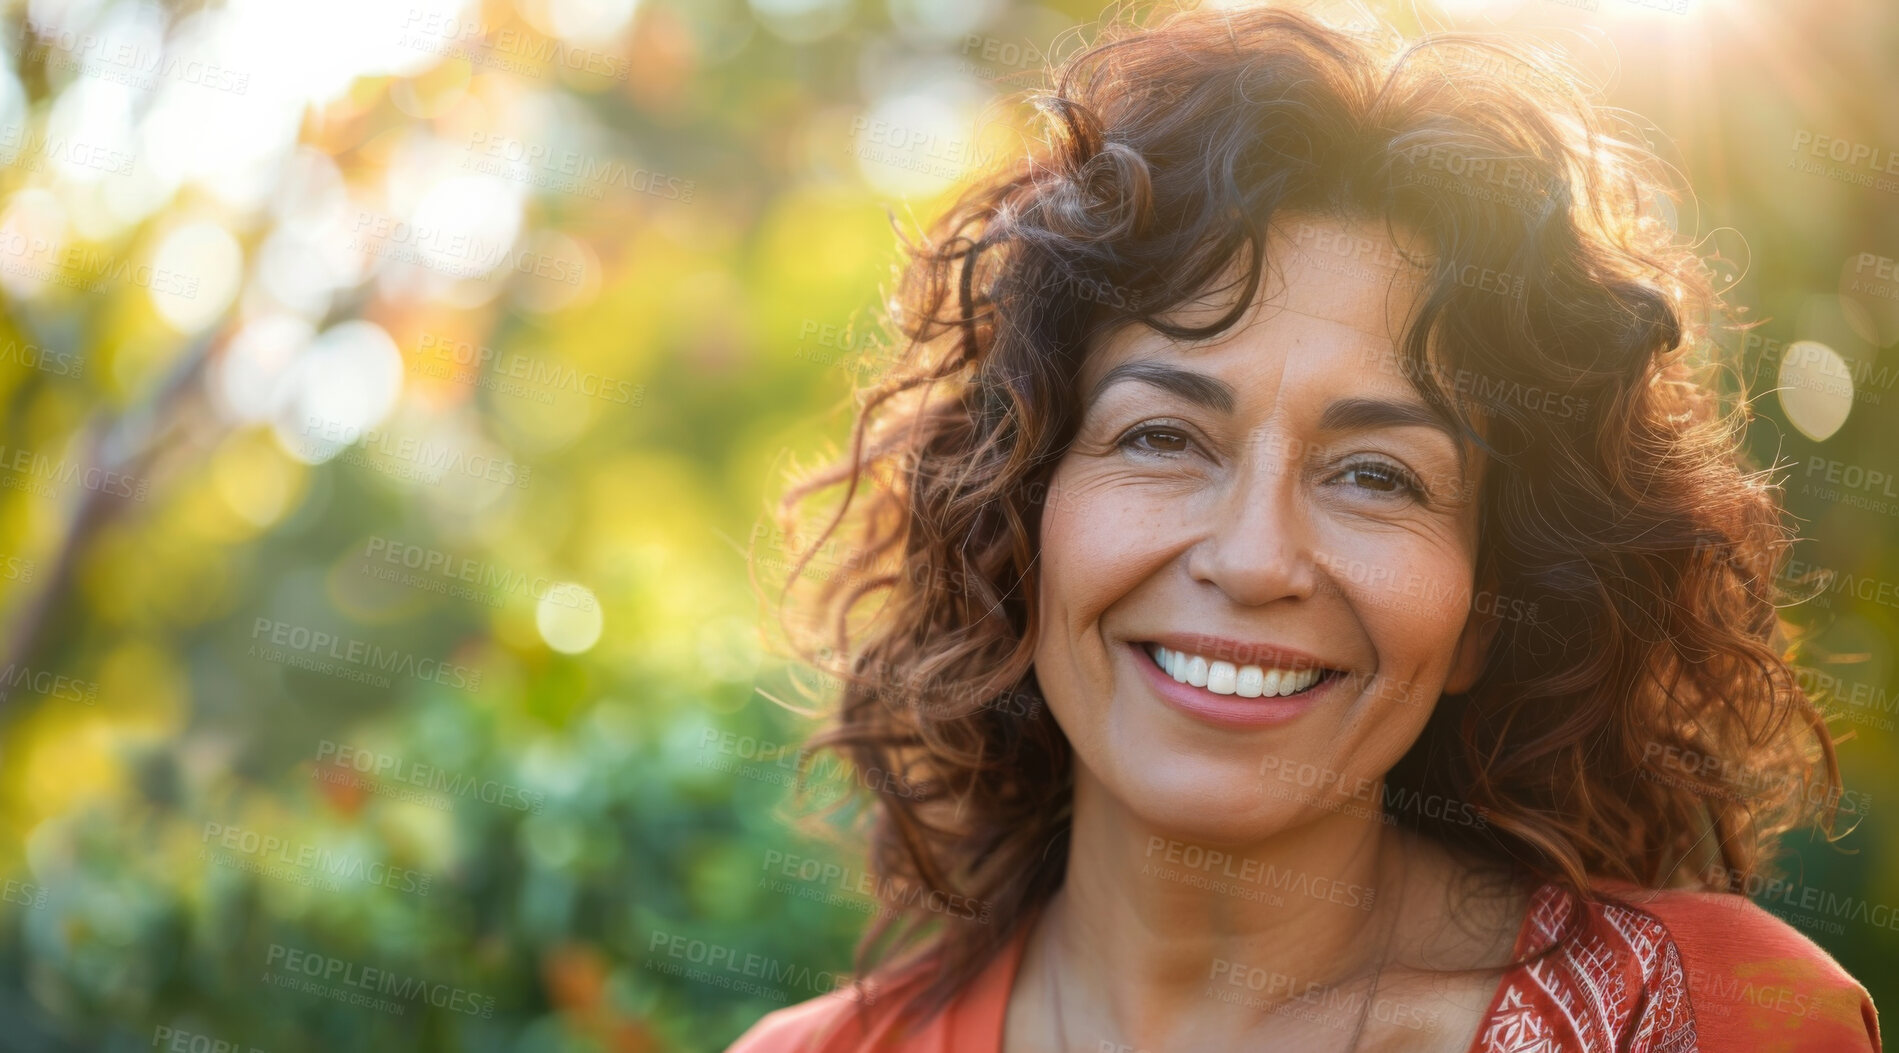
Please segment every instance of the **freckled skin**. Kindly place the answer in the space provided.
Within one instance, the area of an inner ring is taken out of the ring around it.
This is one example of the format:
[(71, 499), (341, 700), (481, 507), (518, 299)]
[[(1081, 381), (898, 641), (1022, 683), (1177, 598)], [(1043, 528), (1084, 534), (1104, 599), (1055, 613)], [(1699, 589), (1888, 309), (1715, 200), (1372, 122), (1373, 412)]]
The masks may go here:
[[(1266, 287), (1241, 324), (1215, 340), (1185, 346), (1139, 326), (1113, 334), (1093, 349), (1075, 389), (1087, 401), (1077, 439), (1054, 471), (1040, 537), (1038, 681), (1076, 756), (1074, 812), (1065, 882), (1032, 928), (1004, 1023), (1007, 1053), (1116, 1044), (1145, 1049), (1347, 1049), (1464, 1050), (1484, 1013), (1497, 975), (1450, 977), (1427, 969), (1492, 967), (1507, 959), (1522, 912), (1522, 897), (1468, 898), (1451, 922), (1445, 893), (1472, 865), (1441, 846), (1378, 821), (1381, 779), (1418, 737), (1440, 692), (1468, 690), (1478, 674), (1496, 621), (1473, 612), (1482, 454), (1428, 423), (1322, 430), (1321, 413), (1337, 399), (1366, 398), (1426, 405), (1392, 363), (1417, 278), (1375, 265), (1342, 270), (1279, 245)], [(1164, 702), (1138, 664), (1150, 660), (1132, 645), (1169, 633), (1200, 633), (1303, 651), (1350, 673), (1317, 705), (1280, 725), (1236, 728), (1207, 723)], [(1433, 1022), (1428, 1033), (1373, 1021), (1355, 1033), (1357, 1005), (1326, 1023), (1218, 999), (1210, 964), (1231, 961), (1364, 997), (1375, 974), (1379, 999), (1397, 998)], [(1233, 861), (1227, 873), (1295, 872), (1364, 890), (1350, 905), (1296, 893), (1221, 890), (1164, 876), (1156, 844), (1218, 849)], [(1224, 410), (1139, 378), (1095, 386), (1118, 367), (1138, 361), (1191, 370), (1226, 387), (1232, 405)], [(1384, 224), (1298, 221), (1379, 245), (1378, 261), (1395, 257)], [(1268, 758), (1329, 773), (1323, 787), (1279, 781), (1261, 771)], [(1191, 324), (1219, 316), (1227, 304), (1207, 301), (1179, 313)]]
[[(1217, 343), (1186, 347), (1145, 329), (1127, 329), (1095, 351), (1082, 373), (1080, 392), (1123, 361), (1161, 361), (1218, 377), (1237, 395), (1232, 414), (1221, 415), (1145, 383), (1116, 383), (1088, 408), (1077, 441), (1054, 473), (1041, 538), (1040, 600), (1046, 627), (1035, 654), (1038, 676), (1054, 713), (1090, 773), (1152, 823), (1196, 836), (1246, 841), (1313, 817), (1315, 809), (1261, 792), (1260, 761), (1269, 752), (1338, 772), (1347, 784), (1380, 778), (1415, 740), (1440, 689), (1467, 688), (1481, 656), (1465, 629), (1483, 627), (1470, 606), (1476, 557), (1477, 513), (1450, 437), (1419, 426), (1337, 435), (1317, 431), (1319, 412), (1330, 399), (1362, 395), (1421, 401), (1397, 371), (1367, 368), (1368, 350), (1391, 355), (1402, 317), (1369, 287), (1307, 266), (1294, 255), (1249, 319)], [(1164, 706), (1145, 684), (1125, 644), (1166, 632), (1201, 632), (1298, 648), (1369, 679), (1355, 696), (1336, 699), (1286, 726), (1244, 730), (1210, 727)], [(1431, 492), (1424, 501), (1392, 491), (1389, 467), (1408, 470)], [(1161, 432), (1130, 435), (1147, 421)]]

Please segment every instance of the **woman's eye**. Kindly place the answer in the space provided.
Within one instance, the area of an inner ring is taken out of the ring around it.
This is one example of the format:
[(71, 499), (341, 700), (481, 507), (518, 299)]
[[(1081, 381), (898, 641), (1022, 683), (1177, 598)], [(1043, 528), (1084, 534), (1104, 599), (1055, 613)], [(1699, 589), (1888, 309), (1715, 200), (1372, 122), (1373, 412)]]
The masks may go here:
[(1423, 488), (1412, 474), (1401, 468), (1377, 462), (1361, 462), (1346, 467), (1340, 477), (1349, 478), (1365, 488), (1379, 493), (1398, 494), (1408, 493), (1419, 496), (1423, 494)]
[(1192, 441), (1181, 431), (1168, 428), (1143, 428), (1127, 434), (1119, 443), (1122, 448), (1147, 453), (1172, 455), (1190, 452)]

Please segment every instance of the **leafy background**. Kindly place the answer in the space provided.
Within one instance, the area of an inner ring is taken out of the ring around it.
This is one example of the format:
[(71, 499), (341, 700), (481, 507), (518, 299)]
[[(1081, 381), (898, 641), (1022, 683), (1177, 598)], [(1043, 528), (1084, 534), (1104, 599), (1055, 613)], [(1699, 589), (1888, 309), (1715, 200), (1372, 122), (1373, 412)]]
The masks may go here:
[[(782, 555), (760, 517), (780, 471), (842, 438), (848, 382), (878, 368), (869, 326), (903, 224), (927, 216), (960, 174), (1008, 149), (1011, 125), (986, 103), (1034, 82), (1041, 56), (1097, 6), (953, 0), (234, 0), (229, 4), (7, 3), (0, 80), (0, 668), (0, 1048), (133, 1050), (186, 1034), (250, 1049), (695, 1050), (720, 1048), (766, 1009), (816, 993), (802, 978), (761, 996), (667, 973), (674, 938), (819, 973), (844, 967), (869, 900), (811, 901), (759, 882), (779, 854), (835, 859), (785, 827), (783, 769), (757, 743), (793, 743), (809, 728), (758, 696), (790, 685), (761, 641), (744, 551)], [(1761, 462), (1783, 460), (1805, 560), (1845, 583), (1798, 610), (1859, 700), (1835, 705), (1848, 786), (1866, 802), (1858, 829), (1839, 845), (1795, 837), (1799, 879), (1833, 894), (1899, 903), (1893, 750), (1895, 536), (1890, 483), (1828, 492), (1826, 472), (1894, 473), (1895, 288), (1857, 261), (1899, 256), (1899, 195), (1799, 167), (1816, 135), (1883, 152), (1899, 148), (1899, 13), (1877, 1), (1471, 2), (1378, 10), (1402, 25), (1465, 25), (1545, 40), (1599, 76), (1609, 100), (1653, 120), (1657, 143), (1702, 195), (1679, 205), (1679, 226), (1733, 265), (1737, 298), (1762, 325), (1743, 372), (1810, 393), (1763, 397), (1749, 443)], [(411, 997), (397, 1014), (272, 985), (274, 945), (463, 992), (451, 1006)], [(1899, 1004), (1899, 932), (1862, 923), (1820, 924), (1779, 907), (1867, 983), (1884, 1006)], [(394, 766), (376, 777), (333, 764), (342, 746)], [(307, 632), (332, 634), (324, 655), (282, 646)], [(398, 668), (364, 682), (368, 647)], [(1781, 351), (1805, 338), (1835, 358)], [(402, 777), (448, 780), (406, 796)]]

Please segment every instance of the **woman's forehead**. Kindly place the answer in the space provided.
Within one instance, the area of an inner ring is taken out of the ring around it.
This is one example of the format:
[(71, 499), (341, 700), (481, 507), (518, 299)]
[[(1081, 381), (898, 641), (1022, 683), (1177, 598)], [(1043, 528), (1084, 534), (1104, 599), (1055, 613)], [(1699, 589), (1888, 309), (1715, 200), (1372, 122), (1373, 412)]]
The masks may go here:
[(1129, 326), (1102, 342), (1087, 360), (1081, 374), (1081, 390), (1088, 391), (1114, 368), (1130, 362), (1155, 362), (1218, 375), (1240, 385), (1268, 374), (1301, 383), (1327, 382), (1330, 387), (1411, 392), (1398, 347), (1392, 339), (1326, 317), (1300, 311), (1295, 307), (1263, 310), (1212, 340), (1181, 341), (1142, 325)]
[[(1116, 364), (1139, 358), (1173, 358), (1204, 361), (1235, 351), (1252, 358), (1295, 354), (1319, 367), (1355, 369), (1403, 381), (1398, 349), (1424, 287), (1422, 268), (1403, 257), (1381, 224), (1300, 217), (1275, 224), (1268, 249), (1268, 266), (1240, 321), (1214, 337), (1195, 341), (1178, 340), (1139, 323), (1125, 325), (1099, 338), (1081, 373), (1084, 389)], [(1237, 261), (1197, 299), (1160, 315), (1162, 321), (1185, 327), (1206, 327), (1225, 316), (1245, 290), (1244, 264)]]

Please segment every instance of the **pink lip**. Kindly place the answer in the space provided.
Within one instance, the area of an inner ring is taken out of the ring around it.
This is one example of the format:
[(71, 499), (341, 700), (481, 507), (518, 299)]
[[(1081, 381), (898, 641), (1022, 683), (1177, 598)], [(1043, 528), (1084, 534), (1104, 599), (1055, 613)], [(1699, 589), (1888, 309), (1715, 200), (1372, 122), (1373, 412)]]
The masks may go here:
[[(1221, 695), (1175, 680), (1155, 664), (1144, 643), (1129, 643), (1131, 656), (1155, 691), (1168, 705), (1200, 721), (1226, 727), (1265, 727), (1288, 723), (1326, 700), (1344, 677), (1330, 676), (1306, 691), (1292, 696), (1245, 698), (1235, 695)], [(1309, 666), (1319, 664), (1309, 660), (1302, 664)]]
[(1326, 661), (1304, 652), (1197, 633), (1168, 633), (1148, 638), (1145, 642), (1157, 644), (1168, 649), (1231, 662), (1237, 666), (1252, 664), (1264, 667), (1300, 670), (1311, 668), (1337, 668)]

